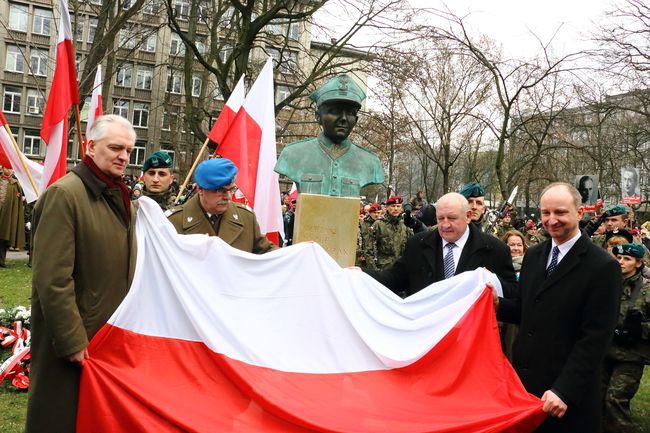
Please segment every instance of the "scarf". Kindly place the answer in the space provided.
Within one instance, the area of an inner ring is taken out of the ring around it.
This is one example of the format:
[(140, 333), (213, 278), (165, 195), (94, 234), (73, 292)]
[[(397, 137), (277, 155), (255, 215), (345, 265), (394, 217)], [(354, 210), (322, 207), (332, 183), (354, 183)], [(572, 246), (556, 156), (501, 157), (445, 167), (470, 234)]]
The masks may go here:
[(130, 194), (128, 188), (121, 178), (111, 178), (101, 171), (90, 157), (87, 154), (82, 161), (98, 179), (105, 184), (108, 189), (119, 189), (121, 198), (124, 206), (124, 210), (122, 210), (122, 216), (128, 227), (131, 217), (131, 207)]

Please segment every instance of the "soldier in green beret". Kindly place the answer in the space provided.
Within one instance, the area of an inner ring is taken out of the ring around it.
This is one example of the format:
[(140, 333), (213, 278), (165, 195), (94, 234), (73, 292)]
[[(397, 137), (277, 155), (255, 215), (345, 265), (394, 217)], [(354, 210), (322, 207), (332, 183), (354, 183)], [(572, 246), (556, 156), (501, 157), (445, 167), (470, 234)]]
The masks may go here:
[(170, 189), (173, 178), (171, 171), (173, 164), (171, 156), (166, 152), (160, 150), (153, 153), (146, 158), (142, 167), (145, 188), (142, 192), (143, 195), (150, 198), (158, 203), (164, 212), (173, 206), (175, 198)]
[(645, 249), (641, 244), (629, 243), (613, 247), (613, 251), (621, 267), (623, 279), (623, 288), (617, 325), (612, 343), (605, 358), (603, 379), (604, 389), (604, 433), (624, 433), (636, 431), (632, 422), (630, 410), (630, 402), (638, 390), (645, 366), (650, 363), (650, 281), (642, 276)]
[(358, 119), (358, 112), (365, 97), (363, 90), (347, 74), (342, 74), (327, 82), (310, 96), (317, 106), (316, 119), (322, 128), (322, 132), (318, 137), (288, 144), (281, 153), (275, 168), (276, 172), (286, 176), (295, 183), (299, 192), (344, 197), (356, 197), (360, 195), (360, 188), (370, 184), (381, 184), (384, 180), (383, 168), (377, 156), (372, 152), (352, 143), (348, 138)]
[(485, 232), (488, 224), (487, 219), (484, 217), (486, 208), (485, 203), (485, 190), (478, 182), (471, 182), (463, 185), (458, 192), (467, 199), (472, 213), (471, 219), (473, 224), (482, 231)]

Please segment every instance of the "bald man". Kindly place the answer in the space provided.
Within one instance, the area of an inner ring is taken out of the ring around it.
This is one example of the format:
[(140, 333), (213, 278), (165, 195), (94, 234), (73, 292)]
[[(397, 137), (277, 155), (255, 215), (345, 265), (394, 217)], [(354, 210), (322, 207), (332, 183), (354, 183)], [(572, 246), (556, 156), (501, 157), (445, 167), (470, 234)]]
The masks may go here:
[(442, 196), (436, 204), (437, 229), (430, 231), (421, 232), (409, 238), (402, 256), (390, 267), (382, 271), (363, 270), (401, 297), (410, 296), (431, 284), (461, 273), (483, 267), (494, 273), (499, 277), (506, 296), (510, 295), (516, 284), (516, 280), (509, 249), (504, 243), (492, 236), (481, 232), (479, 228), (472, 224), (472, 212), (465, 197), (457, 193), (449, 193)]

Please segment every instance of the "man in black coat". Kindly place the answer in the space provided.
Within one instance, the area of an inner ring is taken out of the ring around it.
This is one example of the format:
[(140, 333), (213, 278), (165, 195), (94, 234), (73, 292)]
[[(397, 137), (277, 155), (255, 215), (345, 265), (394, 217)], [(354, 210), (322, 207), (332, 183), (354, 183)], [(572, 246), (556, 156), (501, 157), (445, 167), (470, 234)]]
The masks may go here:
[(551, 239), (529, 249), (523, 260), (518, 291), (513, 299), (501, 299), (498, 312), (499, 319), (520, 324), (520, 329), (513, 347), (513, 365), (526, 389), (544, 401), (543, 410), (550, 416), (536, 432), (569, 433), (596, 433), (600, 431), (601, 409), (601, 365), (616, 324), (621, 288), (621, 272), (617, 262), (603, 250), (592, 243), (578, 228), (582, 215), (580, 194), (571, 184), (555, 183), (545, 187), (540, 200), (542, 223)]
[[(458, 193), (450, 193), (441, 197), (436, 204), (437, 229), (416, 234), (408, 239), (403, 255), (390, 267), (380, 272), (363, 269), (368, 274), (400, 296), (407, 297), (435, 282), (445, 279), (445, 259), (451, 250), (447, 269), (453, 275), (483, 267), (496, 274), (501, 281), (504, 292), (508, 297), (516, 284), (516, 280), (509, 249), (504, 243), (490, 235), (481, 232), (477, 226), (470, 224), (472, 215), (467, 199)], [(453, 255), (453, 269), (451, 261)]]

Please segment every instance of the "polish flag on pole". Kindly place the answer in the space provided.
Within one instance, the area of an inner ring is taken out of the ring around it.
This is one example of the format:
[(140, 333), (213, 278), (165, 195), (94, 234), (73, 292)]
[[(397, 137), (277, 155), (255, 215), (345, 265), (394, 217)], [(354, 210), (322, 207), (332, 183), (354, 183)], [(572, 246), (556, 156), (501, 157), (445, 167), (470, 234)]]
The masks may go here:
[(96, 118), (103, 114), (102, 103), (102, 80), (101, 65), (98, 65), (94, 82), (92, 94), (88, 112), (86, 131), (86, 135), (83, 142), (84, 148), (84, 155), (86, 152), (88, 134)]
[[(361, 271), (341, 268), (317, 243), (303, 243), (258, 256), (232, 248), (218, 237), (178, 235), (155, 201), (143, 197), (137, 217), (137, 263), (133, 283), (124, 301), (88, 345), (89, 357), (82, 368), (77, 421), (77, 433), (139, 432), (296, 432), (402, 433), (497, 432), (524, 433), (533, 431), (545, 418), (540, 399), (527, 393), (501, 349), (493, 302), (487, 281), (500, 288), (497, 277), (483, 269), (464, 273), (430, 286), (403, 300)], [(229, 272), (214, 273), (215, 263)]]
[(273, 75), (273, 60), (269, 58), (247, 95), (243, 104), (232, 123), (217, 151), (222, 157), (230, 159), (238, 168), (236, 183), (255, 212), (262, 233), (275, 243), (279, 245), (279, 236), (284, 237), (279, 184), (279, 176), (274, 170), (277, 159), (276, 150)]
[(40, 133), (41, 138), (47, 145), (43, 174), (39, 188), (41, 192), (58, 179), (66, 174), (66, 161), (68, 137), (68, 116), (73, 104), (78, 104), (79, 100), (72, 41), (71, 26), (67, 0), (60, 0), (60, 19), (58, 41), (56, 49), (56, 61), (55, 70), (48, 97)]
[(245, 76), (242, 75), (239, 80), (208, 135), (208, 138), (216, 143), (221, 144), (226, 134), (231, 126), (245, 99), (245, 87), (244, 82)]
[[(0, 163), (2, 166), (12, 168), (16, 177), (19, 182), (25, 196), (27, 203), (31, 203), (37, 199), (39, 195), (37, 190), (42, 176), (43, 166), (27, 158), (19, 149), (9, 129), (9, 125), (3, 115), (0, 111)], [(30, 174), (34, 183), (29, 179)], [(29, 175), (26, 171), (29, 170)]]

